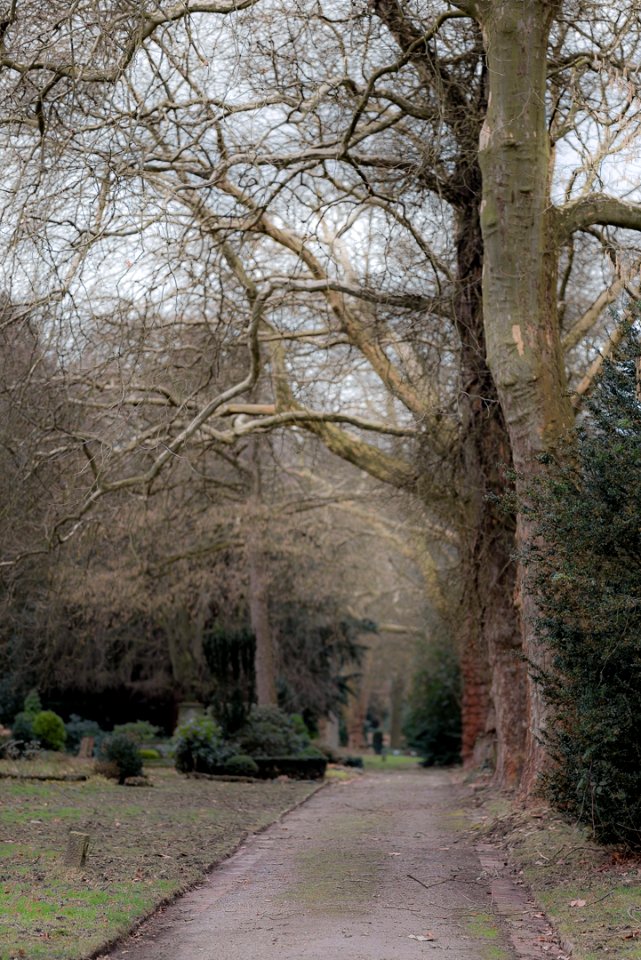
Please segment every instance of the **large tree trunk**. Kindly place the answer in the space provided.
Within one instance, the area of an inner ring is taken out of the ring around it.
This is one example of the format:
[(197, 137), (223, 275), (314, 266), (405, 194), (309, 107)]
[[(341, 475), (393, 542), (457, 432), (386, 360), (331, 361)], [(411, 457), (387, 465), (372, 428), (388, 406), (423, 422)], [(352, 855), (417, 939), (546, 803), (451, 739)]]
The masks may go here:
[[(488, 357), (509, 435), (519, 486), (536, 470), (538, 453), (554, 444), (571, 424), (571, 410), (567, 394), (559, 334), (556, 295), (557, 273), (556, 246), (549, 206), (549, 177), (550, 155), (545, 112), (548, 31), (557, 4), (551, 0), (487, 0), (481, 4), (489, 83), (489, 104), (480, 140), (480, 159), (483, 176), (483, 203), (481, 217), (484, 246), (483, 296)], [(540, 735), (544, 727), (545, 711), (540, 692), (530, 679), (528, 686), (528, 737), (524, 788), (530, 789), (543, 761)], [(520, 570), (517, 576), (524, 652), (530, 663), (541, 664), (543, 658), (534, 632), (535, 604)], [(524, 546), (530, 535), (526, 520), (521, 513), (517, 523), (517, 545)]]
[[(461, 344), (462, 407), (463, 423), (461, 474), (466, 508), (462, 532), (462, 548), (464, 571), (464, 628), (462, 662), (463, 690), (463, 760), (477, 764), (492, 759), (495, 765), (495, 779), (501, 786), (514, 786), (519, 780), (524, 753), (525, 668), (521, 656), (521, 641), (518, 617), (514, 603), (514, 526), (497, 500), (507, 492), (506, 470), (511, 464), (510, 444), (492, 376), (487, 365), (482, 306), (482, 280), (483, 246), (478, 211), (481, 188), (480, 169), (472, 162), (464, 179), (471, 189), (466, 204), (459, 209), (457, 221), (457, 259), (459, 288), (454, 313)], [(496, 742), (495, 757), (491, 756), (494, 738)]]
[(273, 634), (270, 619), (268, 584), (269, 580), (265, 555), (250, 532), (246, 547), (249, 587), (249, 606), (251, 627), (255, 640), (255, 687), (258, 706), (270, 706), (277, 705), (277, 694), (275, 676), (275, 664)]
[(245, 552), (248, 576), (250, 625), (255, 638), (255, 651), (254, 664), (256, 697), (258, 706), (277, 706), (276, 665), (273, 633), (270, 616), (269, 593), (270, 578), (266, 545), (267, 535), (265, 509), (262, 499), (262, 486), (259, 439), (254, 437), (248, 447), (252, 478), (252, 492), (248, 502), (248, 520), (245, 538)]

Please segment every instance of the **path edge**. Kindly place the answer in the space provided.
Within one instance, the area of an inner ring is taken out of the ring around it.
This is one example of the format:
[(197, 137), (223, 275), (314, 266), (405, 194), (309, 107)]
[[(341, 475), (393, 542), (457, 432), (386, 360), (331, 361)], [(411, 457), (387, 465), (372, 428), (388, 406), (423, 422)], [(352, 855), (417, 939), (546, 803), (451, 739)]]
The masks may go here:
[(196, 889), (208, 881), (212, 873), (237, 853), (252, 838), (260, 835), (283, 820), (290, 814), (304, 805), (321, 791), (332, 786), (332, 781), (324, 780), (320, 783), (316, 784), (308, 795), (287, 807), (275, 818), (255, 830), (249, 831), (243, 835), (229, 851), (210, 864), (199, 878), (168, 895), (158, 902), (151, 911), (138, 917), (125, 931), (107, 941), (90, 953), (83, 956), (80, 960), (109, 960), (109, 955), (116, 949), (121, 946), (145, 924), (153, 919), (162, 911), (190, 892)]

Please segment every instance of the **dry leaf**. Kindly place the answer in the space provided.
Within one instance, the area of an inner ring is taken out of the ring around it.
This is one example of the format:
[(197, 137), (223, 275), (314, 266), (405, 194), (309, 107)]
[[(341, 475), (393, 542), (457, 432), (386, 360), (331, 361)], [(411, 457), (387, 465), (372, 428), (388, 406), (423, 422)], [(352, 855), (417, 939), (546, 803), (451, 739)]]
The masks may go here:
[(577, 908), (581, 908), (586, 906), (587, 901), (582, 899), (577, 899), (570, 901), (569, 906)]
[(427, 942), (435, 940), (435, 938), (430, 932), (426, 935), (408, 935), (408, 938), (421, 942)]

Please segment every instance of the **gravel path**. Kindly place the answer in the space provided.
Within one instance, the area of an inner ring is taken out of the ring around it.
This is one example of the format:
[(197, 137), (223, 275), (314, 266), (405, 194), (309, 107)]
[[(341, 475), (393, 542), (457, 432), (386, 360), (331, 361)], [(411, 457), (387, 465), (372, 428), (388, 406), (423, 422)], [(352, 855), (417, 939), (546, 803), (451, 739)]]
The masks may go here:
[(237, 853), (212, 873), (205, 883), (154, 917), (110, 955), (111, 960), (415, 960), (424, 957), (457, 960), (511, 960), (515, 955), (508, 936), (494, 915), (490, 891), (476, 853), (466, 834), (461, 790), (450, 772), (416, 771), (366, 775), (348, 783), (329, 786), (265, 832), (248, 840)]

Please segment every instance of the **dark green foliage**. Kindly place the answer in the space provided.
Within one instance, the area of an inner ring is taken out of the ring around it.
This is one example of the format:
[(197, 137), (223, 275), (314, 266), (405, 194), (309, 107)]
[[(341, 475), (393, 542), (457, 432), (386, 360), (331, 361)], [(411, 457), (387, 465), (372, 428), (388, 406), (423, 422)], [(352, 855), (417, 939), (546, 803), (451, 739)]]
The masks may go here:
[(344, 757), (340, 761), (343, 766), (362, 769), (364, 766), (364, 762), (361, 756), (352, 755), (348, 755)]
[(23, 752), (27, 745), (35, 740), (33, 729), (33, 715), (22, 711), (16, 715), (11, 725), (12, 737), (16, 751), (19, 755)]
[(113, 730), (114, 734), (122, 734), (127, 736), (138, 744), (155, 739), (160, 732), (159, 728), (144, 720), (125, 723), (114, 726)]
[(0, 724), (4, 724), (11, 725), (12, 720), (19, 711), (22, 699), (21, 695), (16, 688), (16, 680), (14, 675), (8, 671), (6, 664), (8, 658), (5, 650), (2, 650), (2, 645), (0, 640), (0, 682)]
[(45, 710), (37, 713), (33, 718), (32, 723), (32, 727), (34, 738), (39, 741), (44, 748), (55, 751), (59, 751), (63, 749), (66, 738), (66, 732), (64, 723), (61, 717), (51, 710)]
[(376, 626), (372, 621), (342, 616), (328, 604), (319, 603), (318, 607), (281, 603), (277, 611), (276, 623), (283, 664), (279, 684), (279, 705), (289, 714), (304, 714), (309, 726), (313, 726), (319, 718), (340, 712), (340, 705), (345, 703), (351, 690), (350, 684), (356, 675), (365, 649), (360, 639), (363, 633), (376, 632)]
[(212, 773), (220, 771), (235, 752), (223, 739), (221, 727), (211, 718), (206, 715), (189, 720), (178, 728), (174, 736), (174, 754), (176, 770), (183, 773), (197, 772), (202, 773)]
[(25, 698), (23, 709), (24, 713), (33, 717), (34, 716), (42, 711), (42, 705), (40, 697), (36, 689), (30, 691)]
[(539, 637), (549, 654), (549, 667), (538, 675), (551, 711), (546, 740), (554, 764), (545, 777), (545, 791), (557, 806), (590, 825), (598, 839), (641, 846), (641, 407), (637, 394), (637, 359), (641, 354), (639, 336), (632, 330), (616, 358), (606, 363), (589, 404), (589, 420), (574, 435), (564, 464), (549, 462), (544, 476), (529, 491), (527, 509), (541, 540), (526, 558), (540, 607)]
[(95, 749), (99, 749), (102, 740), (106, 734), (100, 727), (96, 721), (85, 719), (76, 714), (71, 714), (69, 721), (65, 725), (67, 735), (65, 745), (67, 752), (77, 754), (82, 739), (86, 737), (90, 737), (94, 738), (95, 744)]
[(106, 738), (101, 747), (100, 756), (107, 763), (105, 770), (110, 765), (114, 766), (117, 771), (118, 782), (122, 785), (128, 777), (132, 777), (140, 775), (143, 769), (143, 762), (136, 743), (128, 736), (123, 734), (115, 734)]
[(452, 647), (444, 642), (438, 642), (423, 652), (420, 665), (414, 679), (403, 729), (409, 746), (418, 751), (422, 757), (424, 765), (444, 766), (460, 761), (461, 741), (461, 682), (458, 660)]
[(372, 739), (372, 744), (374, 751), (376, 755), (381, 755), (383, 751), (384, 742), (384, 738), (383, 733), (379, 728), (373, 732)]
[(329, 761), (326, 753), (314, 744), (311, 744), (299, 751), (298, 755), (300, 758), (315, 759), (323, 759)]
[(309, 737), (298, 730), (297, 725), (289, 716), (277, 707), (253, 707), (246, 723), (238, 733), (236, 738), (242, 752), (253, 757), (284, 757), (298, 755), (309, 743)]
[(259, 771), (257, 763), (252, 757), (242, 754), (238, 754), (229, 758), (225, 763), (223, 769), (225, 774), (232, 776), (237, 776), (256, 777)]
[(291, 779), (302, 780), (315, 780), (324, 778), (327, 762), (324, 757), (285, 756), (287, 757), (256, 757), (256, 763), (258, 767), (260, 777), (266, 779), (274, 779), (280, 776), (286, 776)]
[(207, 664), (215, 683), (212, 707), (215, 716), (227, 735), (232, 735), (246, 722), (254, 695), (254, 673), (255, 639), (250, 630), (225, 628), (216, 621), (207, 628), (203, 638), (203, 648)]

